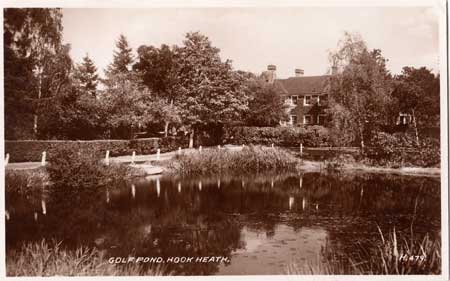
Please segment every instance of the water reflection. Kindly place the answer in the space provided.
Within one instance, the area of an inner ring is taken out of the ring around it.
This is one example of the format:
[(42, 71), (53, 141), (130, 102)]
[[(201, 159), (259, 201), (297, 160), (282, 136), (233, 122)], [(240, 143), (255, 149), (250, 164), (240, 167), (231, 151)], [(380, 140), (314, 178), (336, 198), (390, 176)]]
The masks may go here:
[[(231, 261), (228, 265), (215, 263), (197, 264), (172, 264), (167, 268), (177, 274), (279, 274), (285, 272), (283, 267), (293, 259), (304, 262), (316, 260), (324, 243), (344, 253), (353, 254), (355, 241), (370, 248), (377, 231), (376, 224), (386, 231), (394, 226), (400, 231), (409, 232), (413, 211), (417, 209), (415, 221), (416, 233), (428, 232), (432, 235), (439, 235), (440, 223), (440, 184), (438, 179), (379, 175), (348, 175), (298, 174), (268, 175), (237, 177), (218, 176), (210, 177), (151, 177), (138, 179), (118, 186), (110, 186), (97, 194), (87, 194), (85, 200), (69, 201), (57, 201), (53, 198), (46, 199), (18, 198), (7, 195), (6, 200), (7, 213), (6, 230), (7, 250), (19, 247), (22, 241), (56, 238), (63, 241), (67, 247), (93, 246), (104, 250), (107, 256), (127, 256), (131, 254), (146, 256), (228, 256)], [(14, 213), (14, 220), (7, 218)], [(37, 219), (40, 212), (45, 215)]]

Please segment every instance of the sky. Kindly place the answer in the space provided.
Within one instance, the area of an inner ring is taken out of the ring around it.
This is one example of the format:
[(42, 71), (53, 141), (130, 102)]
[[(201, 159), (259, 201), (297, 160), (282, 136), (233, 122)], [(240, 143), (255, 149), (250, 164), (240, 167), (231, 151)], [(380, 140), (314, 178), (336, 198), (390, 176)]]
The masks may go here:
[(220, 48), (222, 60), (232, 59), (234, 68), (259, 74), (266, 69), (268, 64), (277, 65), (277, 77), (284, 78), (294, 76), (294, 68), (304, 69), (305, 76), (324, 75), (329, 69), (328, 53), (336, 48), (345, 31), (359, 33), (366, 42), (369, 48), (381, 49), (384, 57), (388, 59), (387, 67), (394, 74), (400, 73), (403, 66), (427, 67), (438, 73), (438, 66), (439, 45), (438, 16), (432, 8), (420, 7), (301, 7), (279, 8), (146, 8), (138, 9), (63, 8), (63, 41), (71, 44), (71, 55), (75, 62), (79, 62), (87, 53), (93, 59), (101, 75), (106, 67), (111, 61), (116, 41), (121, 33), (126, 36), (134, 52), (141, 45), (181, 45), (186, 32), (199, 31), (209, 37), (214, 47)]

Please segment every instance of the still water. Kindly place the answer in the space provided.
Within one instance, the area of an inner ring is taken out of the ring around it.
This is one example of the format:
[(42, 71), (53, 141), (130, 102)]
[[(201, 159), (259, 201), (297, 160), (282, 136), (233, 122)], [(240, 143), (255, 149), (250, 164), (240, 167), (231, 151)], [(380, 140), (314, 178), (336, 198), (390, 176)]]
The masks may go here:
[(39, 241), (43, 238), (62, 240), (65, 247), (91, 246), (99, 248), (109, 257), (219, 257), (227, 261), (202, 263), (168, 263), (164, 268), (176, 275), (231, 274), (285, 274), (290, 264), (315, 264), (323, 260), (324, 248), (331, 249), (340, 257), (356, 257), (375, 249), (375, 242), (380, 240), (377, 225), (386, 234), (395, 227), (396, 231), (405, 235), (409, 235), (414, 215), (414, 234), (430, 233), (431, 237), (440, 237), (440, 178), (412, 177), (391, 175), (361, 174), (354, 175), (308, 173), (302, 174), (236, 176), (188, 177), (155, 177), (141, 178), (102, 190), (86, 199), (86, 204), (74, 206), (55, 203), (45, 196), (41, 198), (30, 198), (6, 196), (7, 219), (6, 224), (7, 251), (19, 247), (25, 241)]

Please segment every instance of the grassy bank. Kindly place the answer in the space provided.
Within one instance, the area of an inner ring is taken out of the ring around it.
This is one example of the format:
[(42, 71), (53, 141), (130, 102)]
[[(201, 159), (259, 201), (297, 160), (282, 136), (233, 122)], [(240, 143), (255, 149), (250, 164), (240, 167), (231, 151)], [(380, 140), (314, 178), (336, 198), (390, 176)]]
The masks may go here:
[(120, 264), (112, 264), (108, 262), (108, 258), (103, 255), (105, 254), (95, 248), (81, 247), (75, 250), (62, 249), (61, 244), (54, 241), (49, 243), (44, 240), (40, 242), (31, 242), (23, 244), (21, 249), (7, 252), (6, 259), (6, 272), (7, 276), (105, 276), (124, 276), (147, 275), (152, 276), (159, 275), (163, 275), (164, 271), (162, 267), (146, 268), (133, 263), (124, 265)]
[[(378, 243), (372, 252), (368, 252), (367, 249), (362, 248), (363, 256), (356, 257), (340, 256), (328, 247), (324, 247), (322, 255), (316, 263), (304, 263), (294, 262), (289, 265), (287, 269), (287, 274), (302, 275), (310, 274), (317, 275), (333, 275), (344, 274), (359, 275), (363, 274), (372, 275), (381, 275), (428, 274), (441, 274), (441, 243), (439, 238), (432, 240), (428, 234), (424, 236), (411, 238), (407, 237), (403, 237), (394, 230), (386, 236), (379, 230), (380, 235)], [(412, 257), (416, 258), (413, 260), (408, 260), (400, 257)], [(354, 247), (361, 247), (359, 244)]]
[(301, 162), (290, 153), (278, 148), (255, 146), (247, 146), (240, 150), (212, 149), (206, 149), (201, 152), (177, 155), (167, 163), (167, 167), (173, 172), (186, 175), (197, 174), (235, 173), (246, 173), (270, 171), (282, 171), (286, 172), (296, 170), (297, 165)]

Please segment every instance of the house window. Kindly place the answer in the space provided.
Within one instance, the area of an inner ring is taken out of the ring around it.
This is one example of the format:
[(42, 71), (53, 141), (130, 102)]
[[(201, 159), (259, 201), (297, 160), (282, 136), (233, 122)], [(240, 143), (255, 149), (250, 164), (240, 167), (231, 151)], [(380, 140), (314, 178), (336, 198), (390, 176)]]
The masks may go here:
[(304, 105), (306, 106), (307, 105), (311, 105), (311, 96), (305, 96), (304, 99)]
[(291, 96), (292, 103), (295, 105), (299, 104), (298, 103), (298, 96), (296, 95), (292, 95), (294, 96)]
[(319, 102), (319, 96), (315, 95), (313, 97), (312, 95), (312, 99), (313, 103), (315, 100), (318, 104)]
[(305, 125), (312, 124), (312, 116), (310, 115), (304, 115), (303, 122)]
[(326, 115), (322, 114), (319, 114), (317, 117), (317, 124), (322, 125), (326, 122), (325, 121)]
[(297, 115), (290, 115), (290, 124), (294, 125), (297, 124)]

